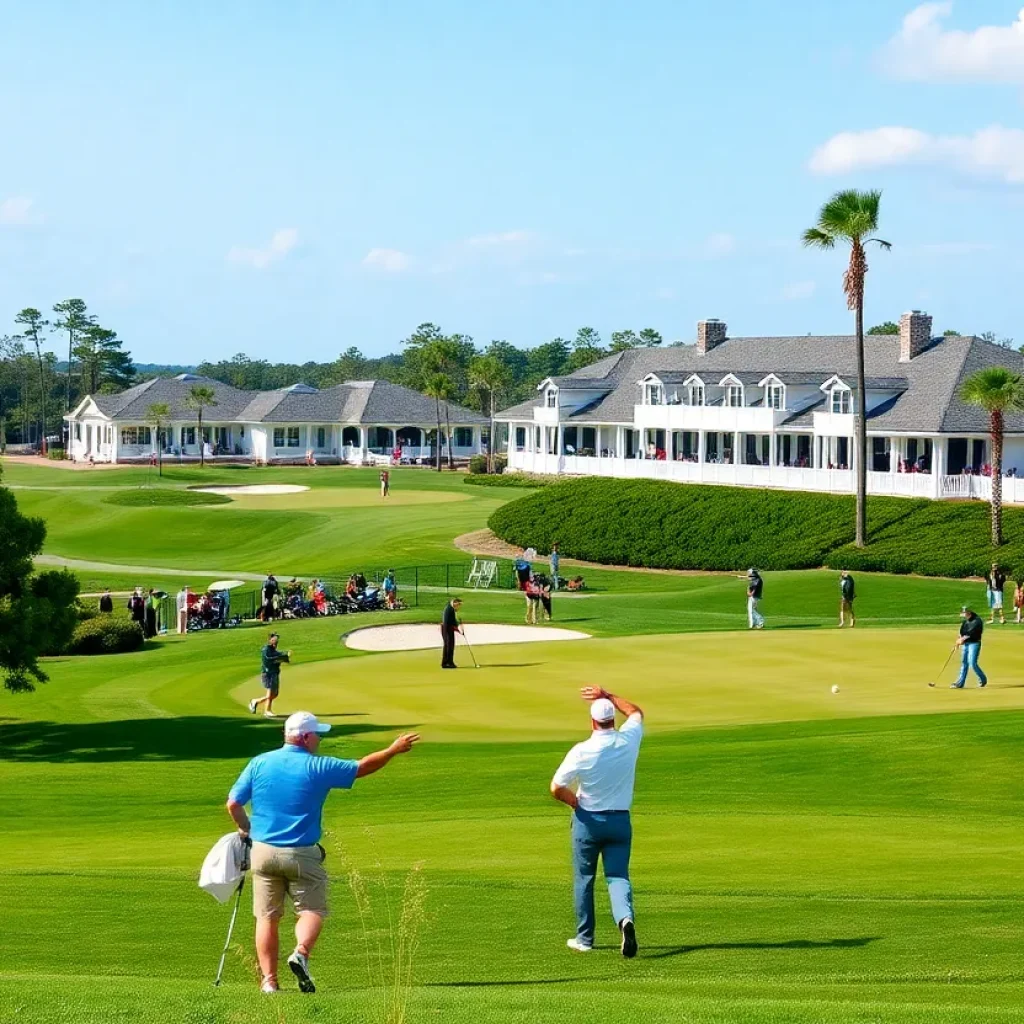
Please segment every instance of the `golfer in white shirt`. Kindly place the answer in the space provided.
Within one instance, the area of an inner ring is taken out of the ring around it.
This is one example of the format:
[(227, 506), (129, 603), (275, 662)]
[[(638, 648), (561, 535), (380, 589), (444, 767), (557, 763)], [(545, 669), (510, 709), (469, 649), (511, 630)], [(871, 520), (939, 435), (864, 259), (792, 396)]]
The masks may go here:
[[(581, 698), (591, 703), (592, 737), (571, 749), (551, 780), (551, 795), (574, 810), (571, 831), (577, 935), (566, 943), (572, 949), (586, 953), (593, 948), (595, 928), (594, 887), (598, 858), (602, 859), (614, 919), (620, 931), (622, 956), (633, 958), (637, 952), (632, 892), (629, 873), (632, 833), (629, 810), (632, 802), (637, 760), (643, 733), (643, 711), (637, 706), (598, 687), (582, 687)], [(615, 711), (627, 718), (620, 730), (615, 729)]]

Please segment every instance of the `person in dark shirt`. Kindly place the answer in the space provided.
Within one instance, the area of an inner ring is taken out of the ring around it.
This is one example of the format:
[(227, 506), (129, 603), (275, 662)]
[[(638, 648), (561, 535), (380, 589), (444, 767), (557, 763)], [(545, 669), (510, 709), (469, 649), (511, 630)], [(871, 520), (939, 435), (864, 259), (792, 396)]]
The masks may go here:
[(248, 705), (250, 713), (255, 714), (260, 704), (265, 704), (264, 718), (277, 718), (273, 710), (273, 703), (279, 693), (280, 677), (280, 664), (290, 661), (291, 651), (283, 652), (278, 649), (279, 636), (275, 631), (269, 635), (268, 642), (261, 650), (261, 679), (266, 692), (264, 697), (251, 700)]
[(763, 591), (763, 580), (756, 568), (749, 568), (747, 578), (748, 618), (749, 629), (763, 629), (765, 624), (763, 616), (759, 613), (759, 604)]
[(979, 681), (979, 688), (987, 687), (988, 679), (978, 663), (984, 626), (983, 621), (970, 607), (963, 607), (961, 614), (963, 621), (960, 627), (957, 645), (962, 649), (962, 662), (960, 674), (956, 682), (952, 683), (950, 688), (964, 688), (969, 668), (973, 670)]
[(856, 621), (854, 609), (855, 591), (855, 586), (853, 578), (848, 571), (842, 570), (840, 580), (840, 590), (841, 600), (839, 620), (839, 629), (844, 627), (846, 614), (849, 613), (851, 629), (855, 627)]
[(113, 601), (109, 590), (108, 588), (99, 599), (99, 613), (110, 614), (113, 612)]
[(441, 628), (443, 647), (441, 666), (444, 669), (453, 669), (457, 667), (454, 662), (455, 636), (460, 630), (461, 625), (458, 615), (461, 604), (461, 599), (456, 597), (446, 604), (442, 617)]
[(1006, 575), (997, 564), (993, 563), (989, 572), (986, 577), (986, 594), (990, 612), (989, 624), (994, 624), (996, 612), (998, 612), (1001, 624), (1005, 624), (1005, 619), (1003, 607), (1004, 603), (1004, 591), (1006, 580)]

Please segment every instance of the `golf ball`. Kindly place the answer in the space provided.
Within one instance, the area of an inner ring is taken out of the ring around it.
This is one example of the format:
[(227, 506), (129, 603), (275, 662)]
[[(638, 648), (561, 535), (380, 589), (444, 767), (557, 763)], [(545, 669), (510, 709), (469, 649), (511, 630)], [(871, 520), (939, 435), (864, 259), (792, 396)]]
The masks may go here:
[(831, 688), (831, 692), (834, 694), (838, 694), (840, 691), (840, 689), (838, 685), (833, 685)]

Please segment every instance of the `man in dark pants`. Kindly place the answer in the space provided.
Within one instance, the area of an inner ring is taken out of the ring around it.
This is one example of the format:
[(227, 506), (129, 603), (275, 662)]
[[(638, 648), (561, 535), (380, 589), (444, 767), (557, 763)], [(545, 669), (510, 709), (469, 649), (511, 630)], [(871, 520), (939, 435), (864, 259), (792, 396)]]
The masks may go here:
[(845, 624), (845, 617), (848, 612), (850, 619), (850, 627), (855, 628), (856, 621), (854, 609), (855, 591), (855, 586), (853, 578), (847, 570), (842, 570), (840, 580), (840, 593), (841, 599), (839, 621), (839, 628), (843, 628)]
[(969, 668), (973, 670), (979, 681), (978, 688), (984, 688), (988, 681), (978, 662), (984, 625), (980, 617), (970, 607), (963, 607), (961, 614), (964, 620), (961, 625), (957, 642), (962, 651), (962, 662), (960, 674), (956, 682), (951, 684), (951, 688), (964, 688)]
[(460, 631), (460, 622), (458, 616), (458, 612), (461, 606), (461, 599), (456, 597), (446, 604), (443, 614), (441, 625), (441, 630), (443, 645), (443, 649), (441, 665), (442, 669), (453, 669), (457, 667), (454, 662), (455, 638), (456, 633)]
[[(599, 687), (582, 687), (581, 697), (591, 703), (592, 736), (571, 749), (554, 775), (549, 788), (554, 798), (574, 810), (571, 828), (577, 934), (566, 943), (569, 948), (582, 953), (593, 950), (595, 928), (594, 887), (598, 858), (602, 859), (613, 916), (620, 933), (622, 956), (632, 959), (638, 951), (629, 868), (632, 838), (630, 814), (638, 756), (643, 734), (643, 712), (638, 706)], [(615, 729), (615, 711), (627, 718), (620, 730)]]

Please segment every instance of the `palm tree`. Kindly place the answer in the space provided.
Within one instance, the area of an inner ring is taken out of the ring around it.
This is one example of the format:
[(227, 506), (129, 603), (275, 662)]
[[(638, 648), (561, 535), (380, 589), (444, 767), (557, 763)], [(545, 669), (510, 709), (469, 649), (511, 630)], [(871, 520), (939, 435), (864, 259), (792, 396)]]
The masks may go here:
[(494, 470), (493, 456), (494, 450), (495, 426), (494, 422), (496, 398), (498, 393), (510, 385), (509, 367), (494, 355), (485, 355), (475, 358), (470, 365), (470, 379), (472, 384), (487, 392), (490, 426), (487, 459), (487, 471), (492, 474)]
[(201, 460), (201, 467), (205, 466), (205, 454), (203, 432), (203, 413), (205, 408), (214, 407), (218, 404), (213, 388), (203, 385), (193, 385), (185, 399), (185, 406), (197, 412), (198, 438)]
[[(441, 402), (444, 401), (447, 409), (447, 403), (451, 396), (453, 389), (452, 381), (444, 373), (434, 373), (427, 378), (424, 385), (424, 392), (427, 396), (435, 398), (437, 424), (436, 445), (436, 468), (439, 473), (442, 469), (441, 450)], [(451, 457), (451, 440), (449, 436), (448, 440), (449, 460)]]
[(157, 402), (150, 405), (147, 410), (145, 421), (153, 426), (155, 433), (155, 442), (158, 455), (158, 476), (162, 477), (162, 447), (160, 436), (163, 429), (170, 419), (170, 408), (167, 402)]
[(803, 245), (810, 247), (832, 250), (840, 240), (850, 244), (850, 260), (842, 280), (849, 310), (855, 311), (857, 371), (857, 399), (855, 417), (856, 443), (855, 457), (856, 475), (856, 546), (864, 547), (867, 541), (866, 510), (867, 459), (864, 329), (864, 287), (867, 270), (866, 246), (873, 243), (885, 250), (891, 249), (891, 243), (872, 236), (878, 227), (881, 192), (848, 190), (836, 193), (821, 209), (816, 225), (803, 233)]
[(991, 366), (978, 371), (965, 380), (961, 388), (960, 398), (966, 403), (980, 407), (989, 414), (989, 428), (992, 446), (991, 507), (991, 541), (994, 548), (1003, 544), (1002, 525), (1002, 466), (1004, 431), (1004, 416), (1007, 411), (1024, 411), (1024, 380), (1021, 375), (1003, 366)]

